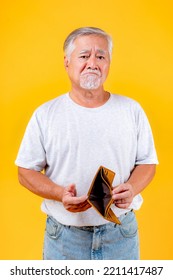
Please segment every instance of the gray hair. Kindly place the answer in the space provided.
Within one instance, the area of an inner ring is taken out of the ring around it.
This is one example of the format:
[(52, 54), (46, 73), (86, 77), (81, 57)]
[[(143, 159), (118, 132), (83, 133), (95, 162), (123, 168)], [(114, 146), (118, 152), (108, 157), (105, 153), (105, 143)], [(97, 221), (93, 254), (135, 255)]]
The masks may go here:
[(74, 41), (79, 37), (82, 36), (86, 36), (93, 35), (105, 38), (107, 40), (108, 46), (108, 51), (111, 59), (112, 51), (112, 49), (113, 45), (111, 36), (101, 29), (100, 28), (92, 27), (83, 27), (81, 28), (76, 29), (69, 34), (66, 39), (64, 43), (63, 49), (67, 57), (70, 58), (70, 56), (73, 51), (75, 47), (74, 45)]

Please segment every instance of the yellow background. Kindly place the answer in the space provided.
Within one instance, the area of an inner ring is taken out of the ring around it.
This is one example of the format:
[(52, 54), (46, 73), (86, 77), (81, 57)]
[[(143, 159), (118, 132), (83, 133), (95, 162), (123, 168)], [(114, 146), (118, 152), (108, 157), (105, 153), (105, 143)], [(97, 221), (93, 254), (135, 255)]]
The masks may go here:
[(172, 123), (173, 117), (173, 27), (172, 11), (173, 7), (172, 1), (132, 0), (119, 1), (114, 0), (100, 1), (83, 1), (75, 0), (71, 1), (49, 0), (11, 1), (7, 0), (1, 3), (0, 18), (1, 37), (0, 50), (0, 61), (1, 65), (0, 76), (0, 96), (1, 100), (0, 117), (0, 146), (1, 150), (0, 171), (0, 259), (42, 259), (42, 247), (45, 219), (45, 215), (39, 210), (42, 199), (34, 195), (19, 185), (17, 178), (17, 169), (14, 162), (25, 128), (34, 109), (41, 104), (69, 90), (70, 85), (64, 69), (62, 47), (64, 39), (73, 29), (83, 26), (96, 26), (102, 28), (112, 35), (114, 42), (114, 51), (110, 74), (104, 88), (115, 93), (126, 95), (135, 99), (142, 105), (149, 118), (153, 131), (160, 164), (157, 168), (157, 174), (154, 180), (143, 193), (144, 203), (141, 209), (137, 214), (141, 245), (141, 259), (173, 259), (173, 245), (172, 202), (173, 192), (172, 179), (173, 175), (172, 164), (173, 127)]

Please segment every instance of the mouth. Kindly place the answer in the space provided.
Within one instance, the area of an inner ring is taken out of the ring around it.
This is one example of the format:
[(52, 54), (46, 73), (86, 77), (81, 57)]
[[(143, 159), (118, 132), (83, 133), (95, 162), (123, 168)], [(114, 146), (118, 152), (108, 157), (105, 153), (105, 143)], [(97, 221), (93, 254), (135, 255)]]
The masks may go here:
[(81, 76), (88, 75), (95, 75), (99, 77), (101, 76), (100, 73), (92, 72), (84, 72), (86, 73), (82, 73)]

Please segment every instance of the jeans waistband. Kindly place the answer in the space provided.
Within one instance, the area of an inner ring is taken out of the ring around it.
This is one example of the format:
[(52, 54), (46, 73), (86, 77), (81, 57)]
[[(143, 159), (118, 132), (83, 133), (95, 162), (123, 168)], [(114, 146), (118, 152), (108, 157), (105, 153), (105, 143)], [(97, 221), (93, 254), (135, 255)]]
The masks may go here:
[[(73, 227), (83, 230), (90, 231), (92, 232), (96, 230), (94, 229), (101, 229), (105, 230), (103, 229), (108, 228), (106, 229), (117, 226), (118, 225), (112, 222), (108, 222), (108, 223), (100, 225), (92, 226), (81, 226), (83, 227), (73, 226)], [(128, 211), (125, 213), (119, 216), (118, 218), (120, 221), (121, 223), (125, 217), (130, 213), (133, 212), (133, 209), (129, 210), (131, 211)]]
[[(64, 225), (60, 223), (52, 217), (51, 218), (55, 223), (60, 224), (65, 227), (71, 228), (75, 228), (80, 230), (93, 232), (97, 229), (103, 230), (107, 228), (107, 229), (109, 228), (116, 227), (117, 225), (117, 224), (110, 222), (100, 225), (92, 226), (78, 226)], [(133, 212), (133, 209), (130, 210), (123, 214), (118, 217), (121, 222), (122, 222), (125, 217), (130, 213)]]

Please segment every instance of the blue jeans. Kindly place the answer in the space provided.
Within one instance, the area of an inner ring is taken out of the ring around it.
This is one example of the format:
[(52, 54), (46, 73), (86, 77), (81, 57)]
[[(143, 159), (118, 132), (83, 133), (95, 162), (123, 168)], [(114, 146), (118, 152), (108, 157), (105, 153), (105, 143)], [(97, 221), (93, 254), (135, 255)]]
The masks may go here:
[(78, 227), (62, 225), (49, 216), (47, 218), (45, 234), (43, 257), (44, 260), (135, 260), (139, 259), (139, 252), (138, 231), (136, 218), (134, 213), (135, 212), (131, 211), (121, 216), (120, 215), (121, 225), (110, 223), (98, 226), (94, 226)]

